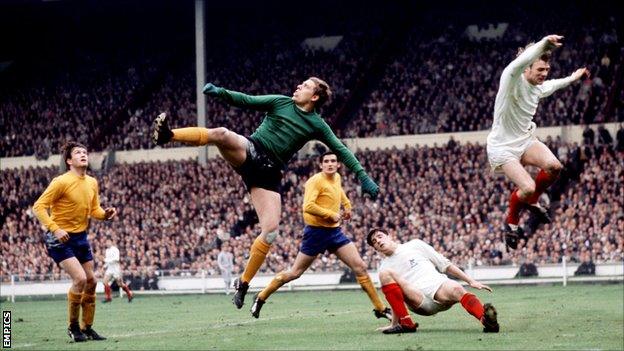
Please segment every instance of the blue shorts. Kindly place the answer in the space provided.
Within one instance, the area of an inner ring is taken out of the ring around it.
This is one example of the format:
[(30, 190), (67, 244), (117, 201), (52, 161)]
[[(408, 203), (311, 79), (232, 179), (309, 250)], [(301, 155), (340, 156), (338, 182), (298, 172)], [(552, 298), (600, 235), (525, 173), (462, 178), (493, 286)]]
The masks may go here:
[(70, 233), (69, 235), (70, 239), (66, 242), (62, 243), (51, 233), (47, 231), (45, 238), (45, 243), (47, 250), (49, 256), (58, 264), (66, 259), (73, 257), (76, 257), (80, 264), (93, 260), (93, 257), (90, 245), (87, 239), (87, 235), (86, 231), (78, 233)]
[(342, 232), (340, 227), (332, 228), (305, 226), (304, 229), (304, 235), (300, 250), (303, 253), (309, 256), (315, 256), (326, 251), (333, 252), (339, 248), (351, 242)]

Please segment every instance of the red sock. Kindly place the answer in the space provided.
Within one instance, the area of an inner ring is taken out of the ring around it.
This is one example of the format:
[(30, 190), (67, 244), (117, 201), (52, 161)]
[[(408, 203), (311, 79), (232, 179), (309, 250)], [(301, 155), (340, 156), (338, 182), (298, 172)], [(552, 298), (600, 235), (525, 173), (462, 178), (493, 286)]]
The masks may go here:
[(518, 190), (515, 190), (512, 194), (509, 201), (508, 215), (507, 216), (506, 223), (511, 224), (518, 225), (520, 218), (520, 212), (523, 206), (523, 202), (518, 196)]
[(112, 300), (112, 295), (111, 297), (112, 291), (111, 287), (107, 284), (104, 284), (106, 300)]
[(536, 188), (534, 194), (527, 199), (527, 204), (535, 204), (538, 200), (540, 195), (557, 179), (558, 175), (551, 174), (543, 170), (540, 170), (535, 179)]
[(401, 325), (408, 327), (413, 327), (415, 326), (409, 314), (405, 305), (402, 291), (400, 287), (397, 283), (392, 283), (382, 286), (382, 291), (391, 307), (393, 312), (398, 318)]
[(483, 317), (484, 313), (484, 309), (481, 302), (474, 294), (470, 293), (465, 293), (462, 297), (460, 301), (465, 310), (479, 320)]
[(124, 284), (122, 287), (122, 288), (127, 295), (131, 297), (133, 293), (132, 293), (127, 284)]

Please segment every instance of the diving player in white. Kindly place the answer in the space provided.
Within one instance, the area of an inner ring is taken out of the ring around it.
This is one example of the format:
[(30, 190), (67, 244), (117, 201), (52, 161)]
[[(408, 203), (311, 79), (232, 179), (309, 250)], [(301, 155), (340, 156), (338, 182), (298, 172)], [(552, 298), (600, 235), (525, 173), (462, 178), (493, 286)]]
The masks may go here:
[(105, 252), (105, 262), (104, 266), (106, 269), (104, 276), (103, 283), (104, 284), (106, 299), (102, 302), (106, 303), (112, 301), (112, 290), (109, 284), (113, 280), (117, 282), (118, 286), (124, 290), (128, 298), (128, 302), (132, 302), (133, 294), (129, 287), (124, 283), (120, 265), (120, 253), (118, 248), (114, 244), (111, 238), (107, 238), (106, 243), (107, 248)]
[(395, 242), (385, 230), (377, 228), (368, 232), (367, 243), (385, 256), (381, 262), (379, 269), (379, 278), (382, 286), (382, 290), (393, 310), (393, 319), (391, 325), (380, 329), (386, 334), (404, 333), (417, 331), (418, 324), (413, 322), (405, 306), (406, 302), (412, 311), (418, 314), (428, 316), (448, 309), (457, 302), (461, 303), (465, 310), (479, 320), (484, 327), (483, 332), (499, 332), (496, 309), (489, 303), (484, 305), (474, 294), (468, 292), (458, 283), (448, 278), (443, 272), (464, 281), (471, 287), (479, 290), (484, 289), (491, 292), (491, 288), (473, 279), (430, 246), (421, 240), (415, 239), (403, 244)]
[[(487, 138), (487, 152), (490, 165), (494, 171), (501, 171), (519, 188), (511, 194), (508, 213), (505, 223), (505, 239), (509, 248), (516, 249), (519, 240), (525, 235), (519, 224), (520, 212), (524, 207), (528, 209), (543, 223), (551, 223), (547, 210), (539, 205), (538, 198), (558, 177), (563, 167), (548, 147), (534, 137), (536, 126), (533, 120), (540, 99), (547, 97), (557, 90), (565, 87), (585, 76), (589, 77), (589, 71), (585, 68), (580, 68), (566, 78), (546, 80), (550, 69), (550, 49), (560, 47), (562, 36), (556, 35), (548, 35), (535, 44), (530, 44), (503, 70), (495, 102), (493, 126)], [(541, 169), (534, 181), (523, 166), (532, 165)]]

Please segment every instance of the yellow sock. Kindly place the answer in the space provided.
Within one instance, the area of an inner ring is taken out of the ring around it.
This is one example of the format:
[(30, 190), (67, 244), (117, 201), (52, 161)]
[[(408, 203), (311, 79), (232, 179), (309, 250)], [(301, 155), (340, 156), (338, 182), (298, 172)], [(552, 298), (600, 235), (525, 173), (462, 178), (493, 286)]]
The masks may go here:
[(261, 291), (258, 295), (258, 297), (262, 300), (266, 301), (270, 295), (280, 288), (282, 286), (285, 284), (284, 278), (284, 274), (285, 273), (281, 272), (275, 276), (266, 288)]
[(86, 329), (88, 327), (93, 325), (95, 310), (96, 294), (89, 294), (83, 292), (81, 301), (82, 311), (82, 329)]
[(81, 299), (82, 295), (79, 293), (75, 293), (69, 290), (67, 295), (68, 297), (68, 308), (69, 324), (77, 323), (79, 320), (80, 311), (81, 303)]
[(248, 283), (251, 281), (259, 269), (262, 265), (270, 248), (270, 244), (267, 243), (259, 237), (257, 237), (252, 245), (249, 260), (242, 275), (241, 280)]
[(368, 274), (360, 276), (356, 276), (356, 279), (366, 293), (373, 304), (375, 309), (378, 311), (384, 311), (385, 307), (378, 295), (376, 290)]
[(204, 145), (208, 144), (208, 129), (199, 127), (188, 127), (186, 128), (172, 129), (173, 134), (172, 141), (176, 141), (185, 143), (197, 146)]

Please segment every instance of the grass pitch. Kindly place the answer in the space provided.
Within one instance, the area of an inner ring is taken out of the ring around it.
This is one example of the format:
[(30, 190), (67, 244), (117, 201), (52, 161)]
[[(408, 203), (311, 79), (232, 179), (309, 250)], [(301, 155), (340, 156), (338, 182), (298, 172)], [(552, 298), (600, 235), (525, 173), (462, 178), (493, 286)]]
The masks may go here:
[(12, 345), (13, 349), (112, 350), (227, 349), (242, 350), (253, 349), (342, 350), (369, 349), (417, 350), (436, 349), (530, 350), (588, 349), (624, 350), (624, 284), (599, 285), (541, 286), (495, 287), (494, 293), (476, 292), (482, 302), (492, 302), (498, 309), (501, 332), (497, 334), (484, 334), (479, 323), (458, 304), (449, 310), (432, 317), (412, 316), (421, 326), (416, 334), (384, 335), (374, 330), (387, 322), (373, 318), (372, 306), (362, 291), (328, 291), (275, 293), (263, 308), (260, 319), (253, 319), (248, 311), (254, 294), (248, 294), (245, 306), (239, 311), (230, 303), (231, 295), (185, 295), (139, 296), (129, 305), (125, 299), (117, 298), (110, 304), (101, 304), (98, 300), (94, 329), (109, 339), (101, 342), (71, 343), (66, 333), (66, 302), (62, 300), (2, 302), (2, 310), (12, 310)]

